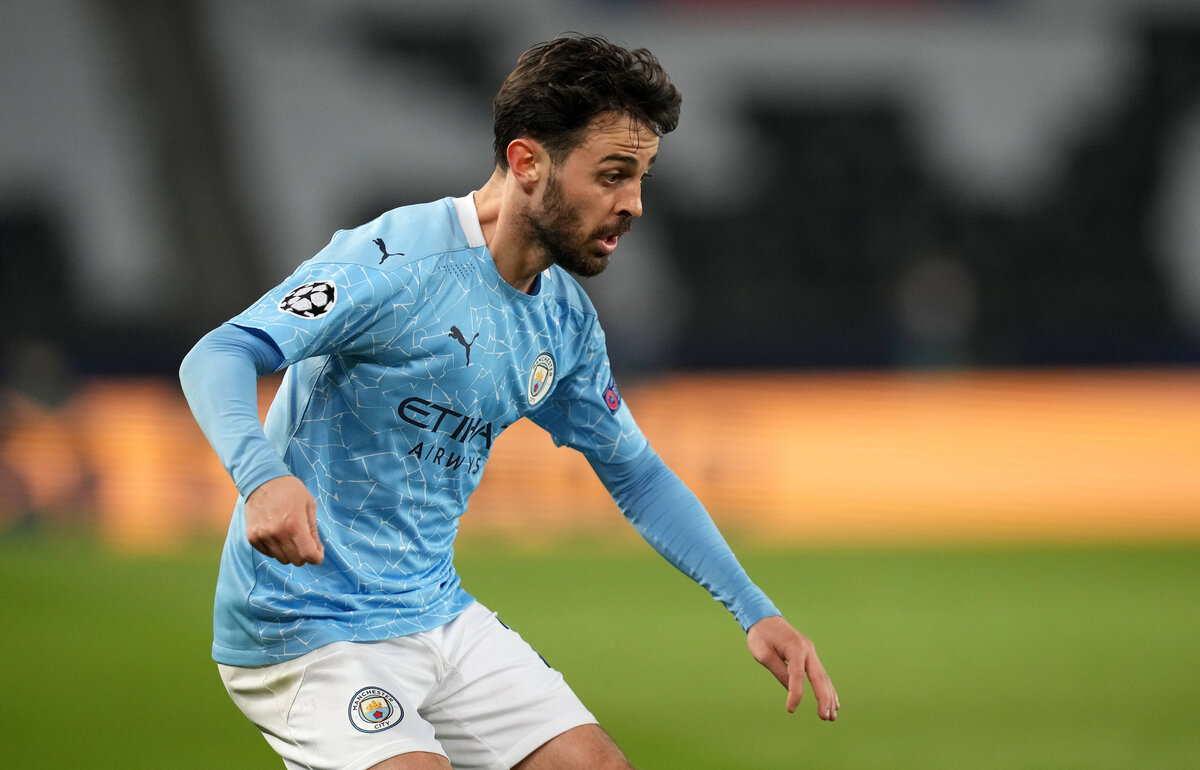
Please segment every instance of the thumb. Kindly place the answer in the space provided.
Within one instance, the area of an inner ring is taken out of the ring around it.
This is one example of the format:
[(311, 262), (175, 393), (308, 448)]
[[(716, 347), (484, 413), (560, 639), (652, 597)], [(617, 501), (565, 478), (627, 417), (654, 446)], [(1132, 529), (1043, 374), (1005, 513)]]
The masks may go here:
[(320, 536), (316, 515), (315, 503), (309, 506), (307, 513), (308, 534), (311, 538), (312, 547), (308, 561), (314, 564), (319, 564), (323, 561), (324, 551), (324, 546)]

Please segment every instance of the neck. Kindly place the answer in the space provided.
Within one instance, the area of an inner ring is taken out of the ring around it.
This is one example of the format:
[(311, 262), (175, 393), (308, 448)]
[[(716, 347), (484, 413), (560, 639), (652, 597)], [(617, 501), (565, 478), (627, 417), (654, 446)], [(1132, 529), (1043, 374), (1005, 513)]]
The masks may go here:
[(482, 188), (474, 193), (474, 199), (486, 245), (503, 280), (520, 292), (529, 293), (534, 286), (537, 276), (551, 264), (544, 251), (529, 240), (522, 216), (525, 204), (525, 193), (504, 170), (497, 168)]

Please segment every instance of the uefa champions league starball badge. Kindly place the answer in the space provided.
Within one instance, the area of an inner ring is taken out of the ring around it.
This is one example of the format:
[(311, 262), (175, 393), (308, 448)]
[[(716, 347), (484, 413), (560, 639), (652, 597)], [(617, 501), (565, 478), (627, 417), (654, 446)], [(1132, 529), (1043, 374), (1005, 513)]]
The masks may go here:
[(387, 691), (376, 687), (368, 687), (360, 690), (354, 695), (349, 704), (348, 715), (352, 726), (359, 731), (370, 733), (381, 731), (396, 725), (403, 719), (404, 711), (397, 699)]
[(309, 319), (319, 318), (329, 313), (336, 303), (336, 289), (333, 283), (322, 280), (304, 284), (289, 292), (280, 303), (278, 307), (280, 311), (302, 318)]

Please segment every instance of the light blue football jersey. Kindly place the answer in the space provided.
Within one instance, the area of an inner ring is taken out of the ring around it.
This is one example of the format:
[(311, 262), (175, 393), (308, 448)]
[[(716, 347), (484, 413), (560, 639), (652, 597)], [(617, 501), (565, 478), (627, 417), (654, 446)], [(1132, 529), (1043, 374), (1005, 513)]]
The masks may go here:
[(370, 641), (423, 631), (449, 621), (471, 603), (452, 565), (453, 543), (470, 494), (479, 483), (494, 442), (505, 428), (525, 416), (545, 428), (559, 445), (568, 445), (605, 464), (635, 459), (648, 445), (616, 390), (595, 311), (578, 283), (556, 265), (541, 274), (534, 294), (519, 293), (501, 278), (485, 245), (471, 196), (396, 209), (361, 227), (337, 233), (328, 246), (231, 323), (270, 338), (282, 353), (287, 371), (265, 422), (267, 438), (317, 499), (319, 533), (326, 549), (323, 564), (298, 567), (282, 564), (254, 550), (245, 537), (244, 502), (239, 500), (223, 553), (216, 599), (214, 657), (222, 663), (247, 666), (278, 662), (335, 641)]

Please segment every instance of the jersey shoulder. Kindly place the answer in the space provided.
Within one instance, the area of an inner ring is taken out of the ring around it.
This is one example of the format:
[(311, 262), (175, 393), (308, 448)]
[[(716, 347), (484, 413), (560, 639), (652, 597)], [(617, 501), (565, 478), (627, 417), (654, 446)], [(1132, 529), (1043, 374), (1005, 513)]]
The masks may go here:
[(324, 249), (314, 257), (314, 261), (350, 263), (373, 267), (383, 271), (411, 269), (413, 265), (429, 258), (468, 248), (467, 239), (459, 223), (451, 197), (435, 201), (403, 206), (386, 212), (373, 220), (351, 229), (338, 231)]

